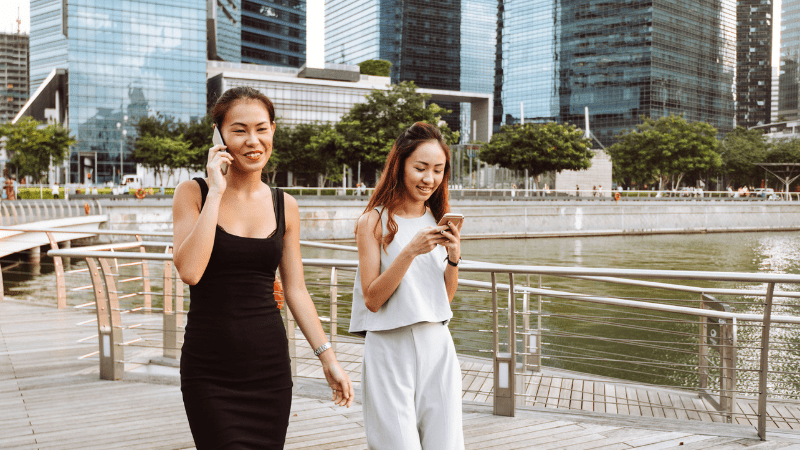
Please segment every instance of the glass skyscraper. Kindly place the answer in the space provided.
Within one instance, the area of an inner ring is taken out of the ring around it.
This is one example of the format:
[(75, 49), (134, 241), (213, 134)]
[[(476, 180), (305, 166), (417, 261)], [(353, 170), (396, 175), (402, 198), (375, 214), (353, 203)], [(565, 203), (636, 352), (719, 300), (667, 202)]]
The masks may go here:
[[(493, 89), (497, 7), (497, 0), (443, 0), (435, 2), (420, 0), (328, 0), (326, 4), (326, 62), (356, 64), (371, 59), (382, 59), (392, 62), (391, 78), (393, 83), (410, 80), (422, 88), (481, 93), (491, 93)], [(440, 102), (442, 106), (454, 112), (445, 118), (452, 129), (468, 132), (470, 120), (467, 107), (462, 111), (460, 103)]]
[(124, 0), (115, 2), (95, 0), (32, 0), (31, 5), (31, 92), (35, 91), (48, 74), (55, 68), (68, 69), (68, 125), (79, 142), (70, 150), (70, 182), (94, 182), (119, 181), (120, 164), (124, 164), (122, 174), (135, 172), (135, 165), (130, 157), (135, 130), (134, 125), (144, 116), (160, 114), (185, 121), (205, 115), (206, 45), (206, 0)]
[(585, 107), (589, 108), (592, 133), (606, 146), (614, 142), (614, 135), (638, 125), (641, 116), (657, 117), (682, 113), (687, 120), (708, 122), (724, 133), (732, 129), (734, 121), (736, 58), (736, 3), (732, 0), (660, 0), (633, 2), (626, 0), (596, 1), (574, 0), (538, 0), (526, 2), (503, 2), (498, 22), (500, 42), (498, 49), (499, 68), (495, 88), (495, 126), (531, 121), (542, 122), (551, 120), (583, 125)]
[(213, 60), (221, 60), (234, 63), (241, 62), (242, 42), (241, 20), (242, 12), (241, 0), (208, 0), (207, 12), (208, 16), (208, 43), (209, 51), (208, 59)]
[(770, 123), (771, 103), (771, 88), (772, 78), (771, 74), (772, 44), (772, 0), (737, 0), (737, 6), (737, 107), (736, 122), (738, 126), (748, 127)]
[(0, 33), (0, 123), (10, 122), (19, 112), (25, 104), (29, 96), (29, 71), (28, 54), (29, 36), (25, 34)]
[(298, 68), (305, 64), (306, 26), (306, 0), (241, 0), (242, 5), (241, 20), (241, 61), (254, 64), (285, 66)]
[(782, 5), (780, 48), (779, 99), (778, 116), (786, 120), (796, 120), (800, 118), (798, 114), (798, 98), (800, 91), (798, 87), (800, 80), (798, 69), (800, 62), (800, 0), (783, 0)]

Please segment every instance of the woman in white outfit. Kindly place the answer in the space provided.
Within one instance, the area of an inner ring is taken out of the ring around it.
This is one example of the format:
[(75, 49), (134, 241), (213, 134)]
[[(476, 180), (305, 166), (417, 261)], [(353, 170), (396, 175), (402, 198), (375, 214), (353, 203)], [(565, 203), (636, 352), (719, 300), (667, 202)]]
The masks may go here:
[(447, 325), (452, 315), (450, 304), (456, 291), (460, 258), (460, 227), (436, 224), (448, 210), (448, 182), (450, 170), (450, 151), (437, 127), (425, 123), (416, 123), (399, 136), (390, 152), (381, 178), (356, 228), (359, 264), (355, 282), (350, 332), (366, 336), (362, 370), (363, 409), (367, 441), (369, 449), (428, 450), (464, 449), (461, 408), (461, 374), (452, 338)]

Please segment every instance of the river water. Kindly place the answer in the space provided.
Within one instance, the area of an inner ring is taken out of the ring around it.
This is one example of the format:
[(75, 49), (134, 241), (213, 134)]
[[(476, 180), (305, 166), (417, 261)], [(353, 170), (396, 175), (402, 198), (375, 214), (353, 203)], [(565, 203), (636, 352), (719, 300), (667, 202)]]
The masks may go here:
[[(800, 232), (736, 233), (528, 239), (465, 240), (462, 245), (463, 259), (510, 264), (740, 272), (785, 273), (800, 274)], [(590, 305), (557, 299), (544, 299), (542, 322), (543, 364), (547, 366), (662, 385), (697, 386), (697, 318)], [(481, 330), (491, 329), (491, 295), (485, 291), (460, 287), (453, 305), (455, 317), (451, 327), (459, 352), (487, 357), (492, 335)], [(22, 254), (3, 258), (3, 268), (17, 260), (23, 263), (3, 273), (7, 296), (33, 302), (55, 304), (55, 283), (51, 261), (44, 255), (39, 275), (34, 273)], [(558, 290), (665, 302), (696, 307), (699, 295), (551, 277), (543, 277), (542, 285)], [(800, 348), (800, 328), (775, 328), (774, 334), (779, 336), (776, 352), (771, 353), (773, 370), (797, 373), (800, 369), (795, 349)], [(757, 368), (760, 328), (739, 324), (739, 368)], [(307, 268), (306, 280), (313, 297), (319, 301), (318, 309), (323, 316), (329, 313), (327, 304), (330, 270)], [(353, 273), (340, 272), (339, 318), (349, 318)], [(787, 373), (770, 386), (785, 397), (800, 398), (800, 376)], [(761, 300), (753, 296), (727, 297), (718, 296), (719, 300), (729, 302), (736, 312), (761, 312)], [(350, 252), (303, 248), (303, 257), (353, 259), (357, 256)], [(747, 393), (754, 389), (755, 374), (744, 371), (739, 373), (739, 387)], [(696, 286), (761, 289), (765, 287), (736, 283), (692, 282)], [(69, 303), (73, 305), (92, 301), (89, 290), (69, 292)], [(794, 314), (799, 300), (785, 299), (773, 314)], [(68, 287), (73, 288), (89, 284), (88, 276), (84, 273), (68, 276)], [(462, 273), (460, 277), (488, 281), (488, 275)], [(782, 290), (800, 290), (799, 286), (776, 286)], [(151, 273), (157, 275), (162, 272), (151, 263)], [(346, 333), (347, 323), (340, 323), (339, 332)], [(530, 319), (533, 329), (538, 325), (534, 314)], [(133, 269), (124, 269), (123, 274), (137, 275)], [(85, 267), (85, 263), (76, 262), (71, 268)], [(517, 277), (516, 283), (526, 283), (525, 277)], [(498, 282), (507, 283), (507, 277), (500, 275)], [(530, 284), (535, 286), (539, 280), (531, 276)], [(664, 282), (682, 284), (679, 280)]]

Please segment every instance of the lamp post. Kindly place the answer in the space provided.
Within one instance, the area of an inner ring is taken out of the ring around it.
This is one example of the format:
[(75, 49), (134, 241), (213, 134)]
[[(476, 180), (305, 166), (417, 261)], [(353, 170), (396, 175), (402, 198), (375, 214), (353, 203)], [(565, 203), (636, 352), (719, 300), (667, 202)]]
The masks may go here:
[[(127, 131), (122, 124), (127, 124), (128, 116), (124, 114), (123, 119), (123, 123), (117, 122), (117, 129), (121, 128), (122, 136), (120, 142), (120, 157), (119, 180), (119, 184), (122, 185), (123, 173), (123, 147)], [(113, 169), (112, 171), (112, 181), (113, 179)]]

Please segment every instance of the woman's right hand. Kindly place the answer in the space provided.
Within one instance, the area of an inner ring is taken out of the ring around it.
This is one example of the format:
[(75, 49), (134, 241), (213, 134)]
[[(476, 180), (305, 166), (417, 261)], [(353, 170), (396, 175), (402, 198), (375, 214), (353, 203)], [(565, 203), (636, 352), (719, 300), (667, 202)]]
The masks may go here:
[(233, 162), (233, 158), (226, 150), (226, 145), (217, 145), (209, 149), (208, 160), (206, 168), (207, 170), (209, 183), (209, 191), (215, 190), (220, 194), (224, 192), (227, 186), (226, 179), (221, 170), (221, 163), (226, 162), (229, 166)]
[(424, 254), (428, 253), (434, 249), (438, 245), (448, 242), (448, 239), (441, 232), (447, 228), (446, 224), (442, 226), (436, 226), (426, 227), (418, 231), (406, 247), (415, 257)]

